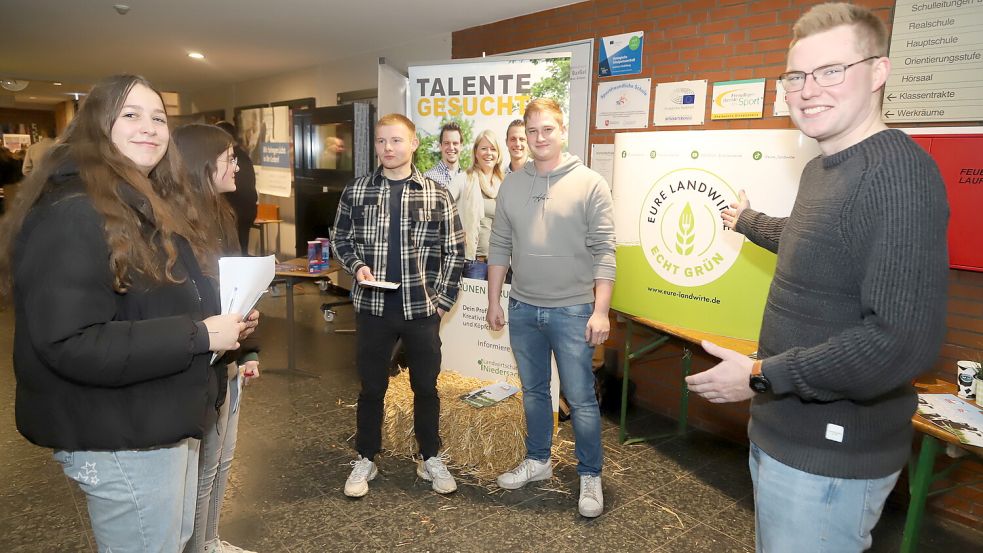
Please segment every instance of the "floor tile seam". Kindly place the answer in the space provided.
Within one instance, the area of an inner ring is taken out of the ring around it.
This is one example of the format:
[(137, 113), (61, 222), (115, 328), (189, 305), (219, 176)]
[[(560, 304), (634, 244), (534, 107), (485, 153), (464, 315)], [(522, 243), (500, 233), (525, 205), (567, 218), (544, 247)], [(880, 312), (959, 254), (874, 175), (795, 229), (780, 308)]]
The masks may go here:
[[(720, 527), (714, 523), (704, 522), (705, 525), (712, 529), (717, 531), (746, 546), (753, 548), (755, 545), (753, 542), (749, 544), (743, 541), (743, 539), (733, 534), (729, 527), (726, 528)], [(739, 505), (743, 498), (742, 498), (735, 501), (720, 511), (719, 510), (718, 514)], [(719, 519), (712, 519), (715, 521)]]
[(740, 500), (735, 501), (722, 508), (710, 511), (703, 511), (695, 514), (687, 511), (664, 500), (652, 495), (654, 491), (642, 496), (642, 498), (649, 496), (651, 501), (675, 514), (682, 514), (696, 522), (711, 527), (703, 521), (700, 517), (705, 516), (711, 517), (719, 514)]
[(676, 551), (669, 548), (673, 543), (684, 538), (688, 534), (696, 530), (701, 527), (710, 528), (710, 527), (701, 521), (696, 520), (692, 527), (684, 531), (673, 537), (661, 546), (656, 549), (654, 553), (668, 553)]

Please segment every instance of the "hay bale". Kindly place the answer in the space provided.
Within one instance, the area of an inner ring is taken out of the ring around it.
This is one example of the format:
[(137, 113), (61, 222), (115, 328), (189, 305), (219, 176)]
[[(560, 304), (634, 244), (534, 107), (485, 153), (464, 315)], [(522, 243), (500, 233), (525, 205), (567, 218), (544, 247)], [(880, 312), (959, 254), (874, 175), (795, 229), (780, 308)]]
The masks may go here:
[[(515, 467), (525, 456), (524, 440), (526, 433), (525, 422), (520, 393), (492, 406), (477, 408), (462, 401), (460, 397), (491, 382), (450, 372), (441, 372), (438, 377), (437, 388), (441, 403), (439, 421), (443, 450), (449, 458), (448, 466), (461, 473), (469, 474), (481, 480), (492, 480), (500, 474)], [(391, 378), (385, 399), (385, 414), (383, 426), (383, 447), (394, 456), (411, 457), (418, 452), (413, 426), (413, 395), (407, 370), (403, 370), (396, 376)]]

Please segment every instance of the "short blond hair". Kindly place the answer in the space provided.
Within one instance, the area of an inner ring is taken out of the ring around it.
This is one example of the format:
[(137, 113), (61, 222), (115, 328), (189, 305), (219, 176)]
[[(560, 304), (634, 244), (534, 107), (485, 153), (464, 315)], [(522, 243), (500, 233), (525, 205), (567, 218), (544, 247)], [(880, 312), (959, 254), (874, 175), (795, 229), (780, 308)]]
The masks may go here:
[(529, 102), (526, 107), (523, 117), (523, 122), (526, 126), (532, 114), (536, 113), (545, 112), (553, 116), (561, 126), (564, 126), (564, 119), (562, 110), (558, 103), (554, 100), (549, 98), (538, 98)]
[(381, 116), (376, 124), (376, 129), (383, 126), (402, 125), (409, 130), (412, 135), (415, 135), (416, 131), (416, 126), (410, 119), (403, 115), (398, 113), (391, 113)]
[(855, 31), (858, 51), (864, 56), (887, 56), (888, 34), (886, 26), (880, 18), (867, 8), (843, 2), (832, 2), (814, 6), (799, 18), (793, 27), (793, 37), (790, 47), (795, 45), (801, 39), (844, 25), (852, 26)]

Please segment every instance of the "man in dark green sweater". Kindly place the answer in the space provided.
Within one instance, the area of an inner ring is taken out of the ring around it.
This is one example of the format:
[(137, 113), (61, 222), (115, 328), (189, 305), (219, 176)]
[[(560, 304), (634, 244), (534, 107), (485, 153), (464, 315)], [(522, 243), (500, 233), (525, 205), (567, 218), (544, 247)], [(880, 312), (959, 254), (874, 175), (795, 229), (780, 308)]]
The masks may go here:
[(867, 9), (847, 4), (824, 4), (811, 9), (796, 22), (785, 74), (781, 75), (792, 120), (804, 134), (817, 140), (823, 154), (805, 166), (793, 210), (787, 218), (774, 218), (752, 210), (744, 193), (723, 215), (724, 224), (779, 256), (763, 318), (758, 362), (706, 341), (703, 348), (722, 360), (714, 368), (686, 379), (692, 391), (717, 404), (752, 399), (749, 435), (751, 441), (750, 466), (755, 493), (757, 550), (768, 552), (824, 550), (842, 552), (861, 551), (871, 546), (871, 532), (911, 450), (911, 422), (917, 399), (910, 381), (933, 365), (943, 339), (947, 281), (946, 229), (948, 213), (944, 184), (933, 160), (901, 131), (887, 129), (880, 117), (880, 95), (890, 70), (885, 24)]

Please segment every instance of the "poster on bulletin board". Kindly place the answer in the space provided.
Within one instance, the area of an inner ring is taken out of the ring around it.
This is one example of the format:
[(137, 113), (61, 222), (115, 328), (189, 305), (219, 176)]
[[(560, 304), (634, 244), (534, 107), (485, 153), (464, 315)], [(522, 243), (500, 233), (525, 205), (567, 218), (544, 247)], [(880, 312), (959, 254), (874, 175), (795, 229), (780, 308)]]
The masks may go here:
[(598, 86), (595, 115), (595, 129), (614, 129), (647, 128), (650, 110), (651, 78), (601, 82)]
[(796, 195), (801, 172), (807, 162), (820, 153), (815, 141), (794, 130), (746, 130), (742, 131), (695, 131), (620, 133), (615, 137), (614, 196), (617, 271), (612, 308), (632, 315), (688, 329), (747, 340), (757, 340), (766, 299), (776, 260), (776, 256), (745, 239), (744, 235), (724, 229), (719, 213), (737, 200), (739, 191), (744, 189), (753, 208), (772, 216), (788, 216)]
[(642, 60), (644, 36), (644, 31), (634, 32), (600, 38), (600, 45), (598, 75), (602, 77), (608, 77), (638, 74), (642, 72)]

